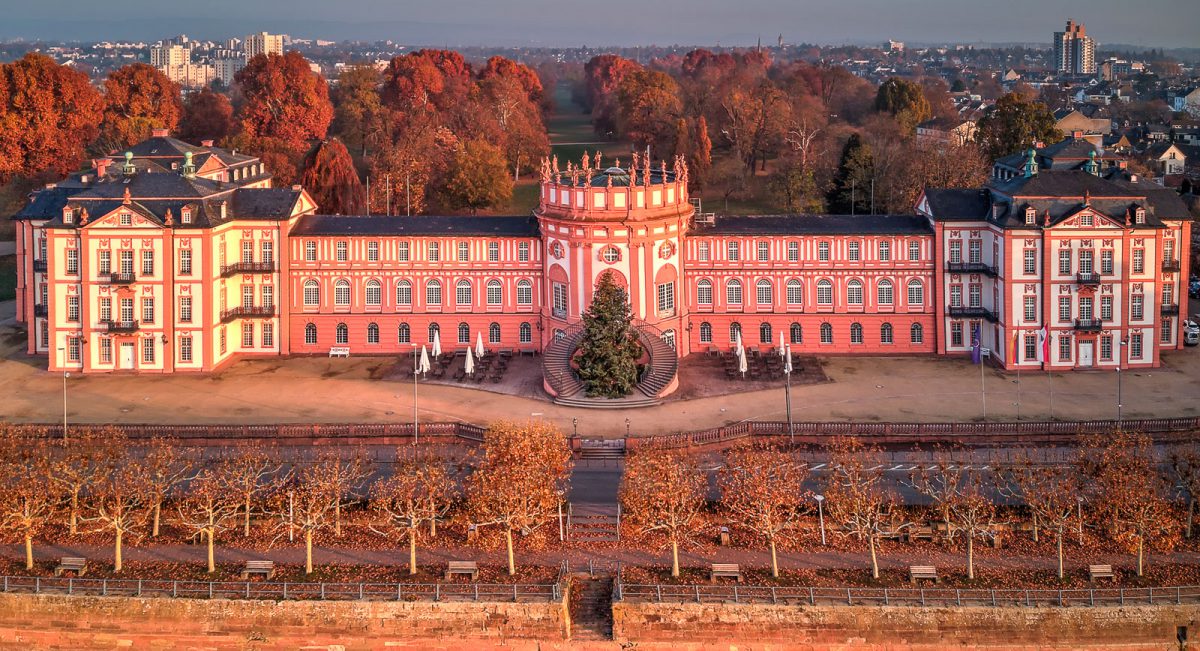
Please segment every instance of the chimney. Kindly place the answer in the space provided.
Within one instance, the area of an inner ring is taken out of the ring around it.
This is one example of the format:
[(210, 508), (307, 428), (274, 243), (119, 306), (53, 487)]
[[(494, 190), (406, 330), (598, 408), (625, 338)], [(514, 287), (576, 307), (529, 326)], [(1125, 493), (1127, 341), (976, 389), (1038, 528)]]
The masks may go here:
[(1072, 138), (1077, 140), (1083, 138), (1083, 131), (1081, 130), (1074, 130), (1072, 133)]
[(97, 179), (100, 179), (106, 176), (107, 169), (112, 162), (110, 158), (98, 158), (93, 161), (96, 172)]
[(201, 141), (201, 146), (203, 147), (210, 148), (214, 146), (214, 141), (211, 139), (206, 139)]
[(152, 137), (158, 138), (167, 137), (169, 136), (169, 130), (162, 128), (156, 128), (152, 130)]

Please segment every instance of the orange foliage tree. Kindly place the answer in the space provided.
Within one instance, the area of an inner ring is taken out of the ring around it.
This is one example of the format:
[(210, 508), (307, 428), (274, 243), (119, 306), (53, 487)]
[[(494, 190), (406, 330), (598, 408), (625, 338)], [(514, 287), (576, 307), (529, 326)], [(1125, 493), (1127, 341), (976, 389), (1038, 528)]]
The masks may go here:
[(703, 525), (702, 512), (706, 503), (707, 480), (704, 473), (693, 458), (685, 453), (667, 450), (646, 450), (637, 452), (627, 460), (619, 491), (619, 499), (627, 523), (640, 532), (662, 534), (671, 550), (673, 578), (680, 576), (679, 547), (690, 544)]
[(341, 141), (336, 138), (331, 138), (317, 143), (305, 157), (301, 182), (319, 207), (322, 213), (353, 215), (363, 213), (366, 203), (365, 194), (349, 153)]
[(1065, 578), (1063, 541), (1071, 521), (1078, 516), (1079, 501), (1083, 488), (1077, 468), (1065, 465), (1037, 465), (1026, 458), (1003, 472), (1007, 485), (1002, 487), (1005, 494), (1022, 500), (1029, 509), (1033, 520), (1033, 535), (1036, 542), (1039, 526), (1044, 526), (1055, 533), (1058, 563), (1057, 573), (1060, 579)]
[(50, 447), (50, 487), (64, 504), (70, 535), (78, 533), (78, 523), (81, 512), (81, 498), (91, 489), (103, 483), (114, 466), (113, 461), (121, 455), (128, 442), (122, 432), (113, 428), (78, 428), (70, 431), (68, 437), (56, 441)]
[(454, 497), (454, 485), (445, 461), (429, 456), (408, 454), (401, 452), (391, 475), (372, 484), (369, 503), (373, 516), (370, 529), (386, 537), (403, 536), (407, 538), (409, 549), (409, 574), (417, 574), (417, 544), (423, 533), (422, 524), (430, 523), (430, 536), (437, 520), (448, 512)]
[(676, 124), (682, 111), (679, 95), (679, 87), (672, 77), (663, 72), (645, 69), (632, 71), (624, 77), (617, 88), (616, 130), (619, 135), (632, 141), (638, 151), (651, 146), (652, 155), (663, 158), (674, 152), (676, 147)]
[(49, 484), (48, 444), (44, 431), (34, 431), (23, 428), (5, 427), (0, 433), (0, 529), (22, 540), (25, 554), (25, 569), (30, 571), (34, 569), (33, 550), (33, 541), (50, 522), (54, 515), (56, 500)]
[(495, 146), (483, 140), (473, 139), (461, 143), (453, 155), (444, 186), (440, 194), (444, 203), (453, 209), (467, 209), (473, 214), (482, 208), (497, 207), (505, 204), (512, 199), (513, 181), (506, 171), (506, 162), (502, 152)]
[(719, 477), (722, 507), (734, 517), (734, 522), (766, 541), (771, 553), (772, 576), (779, 577), (777, 544), (794, 542), (799, 536), (798, 526), (803, 515), (809, 511), (811, 493), (803, 485), (808, 476), (807, 466), (799, 461), (789, 452), (772, 448), (744, 448), (733, 451), (727, 455)]
[(14, 177), (39, 178), (58, 178), (75, 170), (84, 158), (86, 148), (96, 137), (102, 118), (104, 100), (85, 74), (58, 64), (44, 54), (30, 53), (20, 59), (0, 66), (0, 182), (6, 182)]
[(591, 113), (594, 131), (599, 135), (607, 135), (617, 132), (617, 90), (624, 78), (641, 67), (637, 62), (615, 55), (607, 54), (594, 57), (585, 64), (583, 101), (585, 110)]
[(484, 457), (468, 478), (466, 485), (466, 519), (478, 527), (495, 526), (501, 529), (505, 538), (509, 575), (515, 574), (514, 533), (527, 534), (551, 521), (565, 496), (570, 468), (570, 450), (565, 436), (554, 426), (544, 421), (530, 421), (525, 423), (500, 422), (492, 424), (484, 434)]
[(175, 521), (181, 528), (195, 536), (202, 537), (206, 545), (207, 570), (210, 574), (216, 571), (215, 558), (215, 548), (217, 536), (236, 527), (238, 510), (241, 504), (239, 495), (230, 491), (224, 477), (212, 465), (204, 468), (188, 482), (188, 487), (180, 499), (175, 502), (177, 517)]
[(831, 519), (840, 524), (845, 533), (867, 543), (870, 555), (872, 578), (879, 579), (877, 551), (879, 541), (883, 534), (896, 530), (896, 497), (882, 486), (882, 453), (877, 447), (865, 445), (859, 438), (838, 436), (832, 439), (828, 446), (831, 470), (826, 481), (825, 494), (828, 501), (827, 511)]
[(101, 128), (100, 150), (104, 153), (119, 148), (131, 146), (149, 137), (153, 128), (163, 128), (174, 132), (181, 118), (183, 106), (178, 85), (157, 69), (147, 64), (136, 63), (119, 68), (111, 73), (104, 82), (105, 94), (104, 119)]
[(194, 144), (198, 144), (203, 140), (221, 141), (231, 134), (237, 126), (233, 118), (233, 107), (230, 98), (207, 87), (188, 96), (183, 105), (183, 110), (178, 129), (178, 137)]
[(141, 450), (146, 494), (146, 505), (151, 511), (151, 527), (150, 536), (156, 538), (159, 534), (162, 508), (167, 499), (173, 496), (176, 490), (190, 475), (194, 466), (192, 458), (194, 451), (183, 448), (176, 439), (168, 437), (155, 437)]
[(295, 51), (282, 55), (260, 55), (251, 59), (234, 78), (244, 99), (237, 116), (241, 130), (252, 138), (272, 138), (280, 140), (292, 150), (302, 151), (310, 141), (324, 138), (333, 116), (327, 84), (323, 77), (310, 69), (309, 62)]

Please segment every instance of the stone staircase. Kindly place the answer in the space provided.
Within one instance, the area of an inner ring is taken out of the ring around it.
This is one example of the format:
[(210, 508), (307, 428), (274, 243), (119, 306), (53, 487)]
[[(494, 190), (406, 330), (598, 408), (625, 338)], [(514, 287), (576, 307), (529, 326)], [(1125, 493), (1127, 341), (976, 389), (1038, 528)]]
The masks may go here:
[(572, 503), (569, 518), (569, 540), (582, 543), (605, 542), (619, 542), (619, 507), (615, 504)]
[(545, 349), (542, 356), (543, 370), (543, 376), (556, 393), (556, 400), (570, 397), (581, 392), (585, 386), (571, 367), (570, 363), (572, 355), (578, 347), (583, 335), (583, 328), (578, 326), (567, 332), (565, 336), (552, 342)]
[(587, 408), (606, 408), (619, 409), (645, 407), (660, 404), (660, 394), (674, 379), (678, 370), (678, 358), (676, 352), (663, 338), (657, 329), (647, 324), (634, 324), (640, 342), (650, 359), (636, 386), (643, 397), (629, 396), (622, 399), (591, 399), (583, 395), (584, 384), (571, 366), (571, 360), (583, 337), (582, 325), (574, 326), (561, 338), (554, 341), (542, 352), (543, 376), (555, 393), (554, 402), (562, 405)]
[(640, 391), (648, 397), (657, 398), (660, 394), (674, 379), (678, 370), (678, 357), (676, 351), (659, 335), (657, 328), (647, 325), (636, 326), (640, 342), (650, 357), (650, 361), (637, 385)]
[(615, 577), (605, 574), (578, 573), (572, 577), (572, 592), (569, 606), (571, 617), (571, 641), (612, 641), (613, 629), (612, 602)]

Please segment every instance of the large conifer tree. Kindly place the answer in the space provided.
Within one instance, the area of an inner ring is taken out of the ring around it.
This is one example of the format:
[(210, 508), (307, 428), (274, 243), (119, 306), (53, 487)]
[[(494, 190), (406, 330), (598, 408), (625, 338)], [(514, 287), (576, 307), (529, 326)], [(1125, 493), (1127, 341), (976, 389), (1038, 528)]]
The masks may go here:
[(591, 304), (583, 315), (584, 333), (577, 362), (579, 374), (585, 385), (587, 395), (595, 397), (619, 398), (633, 393), (638, 377), (638, 360), (641, 355), (641, 347), (631, 323), (631, 315), (627, 291), (615, 282), (611, 273), (604, 273), (597, 281)]
[(871, 180), (874, 173), (874, 160), (870, 147), (862, 139), (858, 133), (852, 133), (844, 147), (839, 165), (828, 198), (830, 211), (835, 214), (848, 214), (852, 212), (859, 214), (870, 213)]

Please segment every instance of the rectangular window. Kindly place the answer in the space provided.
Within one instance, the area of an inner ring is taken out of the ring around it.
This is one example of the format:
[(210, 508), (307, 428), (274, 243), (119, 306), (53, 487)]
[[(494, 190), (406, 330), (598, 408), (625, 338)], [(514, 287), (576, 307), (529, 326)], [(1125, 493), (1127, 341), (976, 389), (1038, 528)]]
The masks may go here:
[(254, 242), (251, 240), (243, 240), (241, 243), (241, 262), (244, 264), (252, 264), (254, 261)]
[(1141, 359), (1143, 355), (1143, 336), (1140, 332), (1135, 334), (1131, 334), (1129, 339), (1130, 347), (1130, 359)]
[(121, 322), (130, 323), (134, 320), (134, 302), (132, 298), (121, 298), (119, 305), (119, 319)]
[(77, 249), (67, 249), (66, 254), (67, 254), (66, 263), (66, 274), (79, 274), (79, 253)]
[(1101, 253), (1101, 274), (1109, 275), (1114, 272), (1114, 255), (1112, 250), (1103, 250)]
[(223, 356), (227, 351), (227, 329), (223, 326), (219, 330), (219, 351)]
[(182, 336), (180, 339), (180, 362), (189, 362), (189, 363), (193, 361), (193, 357), (192, 336)]
[(787, 242), (787, 260), (790, 262), (799, 262), (799, 246), (798, 242)]
[(397, 242), (397, 260), (401, 262), (409, 262), (409, 242)]
[(950, 286), (950, 307), (962, 307), (962, 285), (958, 284), (954, 284)]
[(80, 297), (76, 296), (67, 296), (67, 321), (72, 322), (79, 322), (80, 318)]
[(1102, 335), (1100, 338), (1100, 349), (1099, 353), (1101, 361), (1112, 361), (1113, 345), (1113, 340), (1111, 335)]
[(436, 262), (440, 261), (440, 247), (439, 242), (433, 241), (435, 242), (429, 242), (427, 246), (427, 260), (431, 262)]
[(658, 311), (660, 315), (674, 315), (675, 307), (674, 283), (664, 283), (657, 285), (657, 293)]
[(890, 242), (886, 241), (882, 241), (878, 243), (878, 259), (881, 261), (890, 261)]
[(1161, 324), (1160, 341), (1163, 343), (1170, 343), (1171, 341), (1173, 329), (1173, 317), (1164, 317)]
[(142, 362), (144, 363), (151, 364), (155, 362), (155, 350), (156, 346), (154, 337), (150, 336), (142, 339)]
[(184, 276), (188, 276), (192, 274), (192, 251), (189, 249), (184, 249), (180, 251), (179, 265), (180, 269), (180, 275)]
[(1036, 301), (1036, 297), (1027, 295), (1023, 297), (1024, 321), (1028, 323), (1032, 323), (1036, 321), (1037, 314)]
[(374, 241), (367, 243), (367, 253), (368, 261), (373, 262), (379, 261), (379, 243)]
[(1134, 294), (1131, 298), (1130, 312), (1132, 320), (1142, 320), (1144, 317), (1144, 297), (1140, 294)]
[(100, 308), (100, 322), (107, 322), (112, 320), (112, 300), (108, 297), (102, 297), (99, 304)]
[(315, 241), (305, 241), (305, 261), (310, 262), (315, 262), (317, 258), (317, 245)]
[(499, 262), (499, 246), (497, 242), (489, 242), (487, 248), (487, 254), (489, 262)]
[(920, 241), (910, 241), (908, 247), (908, 256), (910, 261), (919, 261), (920, 257)]
[(1079, 252), (1079, 274), (1092, 274), (1094, 270), (1093, 262), (1094, 260), (1094, 252), (1089, 249), (1084, 249)]
[(252, 308), (254, 305), (255, 291), (253, 285), (245, 284), (241, 286), (241, 306), (244, 308)]
[(113, 360), (112, 339), (105, 337), (99, 339), (100, 353), (100, 362), (106, 364), (111, 364)]
[(336, 262), (346, 262), (348, 258), (348, 246), (346, 241), (338, 241), (336, 244)]
[(1069, 249), (1060, 249), (1059, 254), (1059, 267), (1058, 271), (1060, 275), (1070, 275), (1072, 271), (1072, 251)]
[(182, 323), (192, 323), (192, 297), (180, 297), (179, 310), (179, 321)]
[(982, 241), (978, 239), (971, 239), (969, 242), (968, 262), (972, 264), (982, 264)]
[(1033, 275), (1037, 273), (1036, 251), (1032, 249), (1026, 249), (1023, 253), (1023, 273), (1027, 275)]
[(1072, 338), (1068, 335), (1064, 334), (1060, 334), (1058, 339), (1059, 361), (1070, 361), (1071, 357), (1071, 348)]
[(81, 341), (79, 337), (72, 336), (67, 338), (67, 357), (69, 362), (79, 362), (81, 359)]
[(518, 245), (518, 262), (529, 262), (530, 258), (530, 242), (520, 242)]
[(271, 241), (265, 240), (260, 243), (261, 262), (268, 264), (273, 264), (273, 242)]
[(1072, 299), (1068, 296), (1060, 296), (1059, 299), (1058, 320), (1061, 322), (1070, 322), (1072, 317)]
[(962, 347), (964, 344), (964, 336), (963, 323), (959, 321), (955, 321), (951, 323), (951, 345), (955, 347)]
[(851, 241), (847, 245), (847, 256), (849, 261), (855, 262), (860, 260), (860, 243)]
[(568, 306), (568, 292), (566, 284), (562, 283), (552, 283), (552, 306), (554, 315), (558, 317), (563, 317), (567, 314)]
[(828, 262), (830, 259), (830, 242), (818, 242), (818, 260), (822, 262)]
[(107, 250), (99, 250), (98, 267), (98, 273), (107, 275), (111, 273), (112, 266), (111, 251)]
[(154, 250), (142, 250), (142, 276), (152, 276), (154, 273), (155, 264), (154, 263)]
[(1136, 248), (1133, 250), (1132, 267), (1133, 267), (1132, 272), (1138, 274), (1144, 273), (1145, 250), (1141, 248)]
[(254, 348), (254, 323), (251, 321), (244, 321), (242, 324), (242, 339), (241, 344), (242, 348)]
[(980, 283), (971, 283), (969, 286), (969, 307), (974, 308), (980, 308), (982, 305), (981, 301), (982, 287)]
[(1025, 335), (1024, 340), (1024, 359), (1028, 361), (1037, 359), (1037, 335)]
[(763, 262), (768, 261), (770, 256), (769, 250), (770, 246), (768, 241), (759, 241), (757, 244), (757, 257), (758, 261)]
[(133, 251), (129, 250), (121, 250), (119, 255), (120, 261), (120, 268), (119, 273), (126, 275), (132, 275), (134, 272)]
[(1091, 320), (1093, 317), (1093, 299), (1090, 297), (1081, 296), (1079, 299), (1078, 309), (1079, 313), (1079, 318), (1082, 320)]
[(953, 264), (960, 264), (962, 261), (962, 240), (954, 239), (949, 241), (949, 262)]
[(708, 242), (700, 242), (698, 245), (698, 257), (699, 261), (705, 261), (705, 262), (710, 260), (710, 248)]
[(1109, 296), (1103, 296), (1101, 299), (1100, 317), (1102, 320), (1108, 322), (1113, 320), (1113, 297)]
[(458, 261), (463, 262), (469, 261), (469, 242), (459, 242), (458, 244), (457, 257)]
[(142, 300), (142, 312), (141, 319), (144, 324), (151, 324), (154, 322), (155, 312), (154, 298), (150, 297), (144, 297)]
[(739, 261), (740, 257), (740, 252), (739, 243), (735, 241), (731, 241), (727, 243), (727, 260), (733, 262)]
[(262, 307), (267, 308), (272, 308), (274, 303), (273, 294), (273, 285), (264, 285), (261, 287), (262, 301)]

